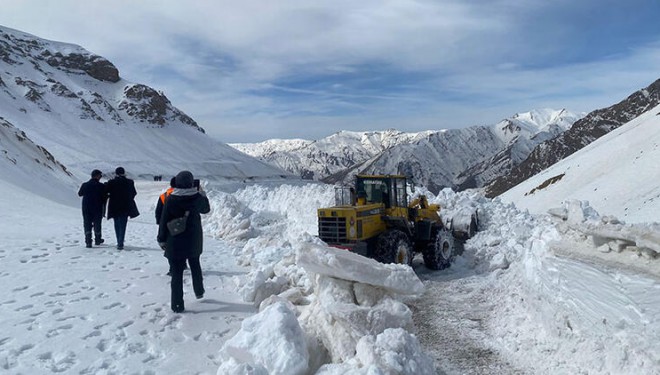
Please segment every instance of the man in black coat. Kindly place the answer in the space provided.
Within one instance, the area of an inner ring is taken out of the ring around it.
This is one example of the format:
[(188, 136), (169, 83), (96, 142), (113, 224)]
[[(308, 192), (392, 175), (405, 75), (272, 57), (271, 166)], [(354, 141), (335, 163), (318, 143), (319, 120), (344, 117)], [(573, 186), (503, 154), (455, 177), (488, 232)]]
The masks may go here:
[(92, 245), (92, 228), (93, 228), (95, 243), (97, 246), (104, 242), (102, 235), (102, 221), (105, 205), (105, 184), (101, 183), (102, 172), (96, 169), (91, 172), (91, 179), (81, 185), (78, 194), (82, 199), (82, 209), (84, 230), (86, 247), (91, 249)]
[(124, 241), (128, 219), (129, 217), (133, 218), (139, 215), (134, 199), (137, 194), (133, 180), (129, 179), (125, 176), (125, 171), (123, 167), (117, 167), (115, 171), (116, 177), (108, 182), (106, 192), (109, 200), (107, 214), (108, 219), (114, 219), (114, 225), (117, 241), (117, 249), (121, 251), (124, 247)]
[[(200, 259), (203, 249), (203, 231), (200, 214), (204, 214), (210, 212), (209, 200), (203, 190), (193, 187), (193, 174), (188, 171), (181, 171), (175, 178), (176, 187), (165, 202), (160, 220), (157, 239), (170, 264), (172, 274), (171, 285), (171, 305), (172, 311), (179, 313), (184, 311), (183, 288), (183, 271), (187, 260), (190, 268), (195, 296), (199, 299), (203, 297), (205, 290), (204, 290)], [(174, 235), (170, 233), (167, 225), (171, 220), (183, 217), (187, 212), (187, 219), (184, 232)]]

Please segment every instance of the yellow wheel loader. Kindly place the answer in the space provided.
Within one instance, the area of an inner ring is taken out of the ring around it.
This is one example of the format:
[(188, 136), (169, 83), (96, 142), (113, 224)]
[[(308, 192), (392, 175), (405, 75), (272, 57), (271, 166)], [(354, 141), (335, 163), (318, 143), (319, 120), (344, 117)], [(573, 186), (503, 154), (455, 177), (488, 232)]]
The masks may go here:
[(443, 269), (449, 266), (456, 254), (457, 246), (462, 244), (462, 240), (455, 240), (456, 234), (445, 226), (439, 214), (440, 206), (428, 203), (426, 196), (421, 196), (409, 203), (407, 191), (407, 177), (400, 175), (357, 175), (354, 186), (349, 188), (343, 187), (336, 190), (336, 206), (318, 209), (318, 228), (319, 238), (330, 245), (356, 252), (384, 263), (399, 263), (411, 265), (416, 252), (422, 253), (426, 267), (435, 270)]

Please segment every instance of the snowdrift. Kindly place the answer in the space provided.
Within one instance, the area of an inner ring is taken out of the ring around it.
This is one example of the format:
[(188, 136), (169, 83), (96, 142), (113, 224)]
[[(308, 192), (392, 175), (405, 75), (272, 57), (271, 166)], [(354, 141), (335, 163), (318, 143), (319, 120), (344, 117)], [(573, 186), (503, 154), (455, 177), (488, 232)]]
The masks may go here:
[[(429, 200), (441, 205), (446, 215), (476, 208), (480, 212), (482, 227), (449, 271), (460, 278), (478, 274), (488, 286), (490, 303), (495, 307), (484, 327), (493, 339), (490, 344), (517, 367), (536, 373), (577, 372), (596, 369), (598, 373), (648, 372), (660, 365), (660, 355), (652, 349), (660, 334), (660, 297), (656, 297), (657, 280), (634, 275), (634, 265), (658, 263), (652, 253), (657, 247), (657, 225), (625, 226), (612, 217), (601, 218), (585, 201), (555, 209), (556, 216), (534, 216), (500, 200), (490, 200), (475, 192), (456, 193), (447, 189)], [(311, 185), (252, 186), (232, 193), (213, 190), (214, 213), (205, 223), (207, 229), (232, 241), (239, 261), (253, 269), (246, 277), (234, 278), (245, 300), (259, 306), (260, 313), (245, 323), (240, 333), (220, 350), (225, 361), (217, 373), (309, 374), (380, 373), (413, 374), (436, 373), (435, 366), (416, 338), (410, 307), (424, 289), (417, 276), (407, 267), (381, 264), (354, 254), (327, 247), (316, 239), (316, 207), (332, 204), (334, 190), (331, 186)], [(578, 244), (593, 254), (610, 256), (610, 260), (592, 266), (595, 256), (589, 256), (590, 265), (567, 258)], [(621, 254), (632, 256), (624, 268), (614, 259)], [(289, 344), (280, 351), (267, 344), (285, 341)], [(619, 253), (616, 246), (621, 240), (629, 247)], [(295, 364), (287, 362), (287, 358), (299, 358)], [(616, 249), (605, 253), (603, 245)]]

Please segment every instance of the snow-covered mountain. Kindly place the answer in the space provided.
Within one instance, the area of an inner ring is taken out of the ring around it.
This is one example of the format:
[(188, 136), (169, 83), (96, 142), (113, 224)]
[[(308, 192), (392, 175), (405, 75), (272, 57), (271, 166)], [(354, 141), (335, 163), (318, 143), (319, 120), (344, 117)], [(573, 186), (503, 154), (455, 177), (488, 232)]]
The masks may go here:
[(252, 144), (230, 144), (240, 150), (295, 174), (332, 183), (349, 180), (357, 173), (400, 173), (413, 176), (418, 183), (426, 185), (434, 192), (446, 186), (466, 188), (479, 186), (505, 173), (526, 158), (536, 145), (565, 131), (580, 117), (565, 110), (544, 109), (518, 114), (491, 126), (475, 126), (470, 128), (406, 133), (394, 130), (379, 132), (353, 132), (343, 131), (315, 141), (297, 139), (287, 140), (273, 140)]
[(452, 129), (432, 132), (423, 138), (407, 144), (400, 144), (386, 150), (375, 157), (342, 173), (327, 179), (332, 182), (343, 181), (348, 182), (356, 173), (396, 173), (411, 176), (417, 184), (425, 186), (435, 193), (445, 187), (460, 188), (479, 187), (494, 178), (507, 172), (527, 156), (534, 146), (566, 130), (580, 117), (565, 110), (542, 109), (515, 115), (496, 124), (487, 126), (477, 126), (461, 129)]
[(73, 176), (53, 155), (44, 148), (36, 144), (23, 132), (4, 119), (0, 116), (0, 174), (3, 180), (15, 186), (57, 201), (66, 201), (68, 194), (62, 193), (76, 184)]
[(258, 158), (307, 179), (321, 180), (329, 176), (345, 170), (372, 158), (387, 149), (399, 144), (406, 144), (423, 138), (434, 132), (406, 133), (392, 129), (383, 131), (363, 132), (341, 131), (328, 137), (313, 141), (300, 139), (273, 139), (258, 143), (238, 143), (229, 145), (247, 154)]
[(531, 153), (528, 158), (514, 168), (510, 173), (499, 178), (487, 186), (486, 190), (488, 196), (496, 196), (502, 193), (584, 147), (600, 137), (634, 119), (660, 103), (660, 79), (647, 87), (634, 93), (627, 98), (612, 106), (594, 111), (578, 121), (567, 131), (537, 146)]
[(181, 169), (188, 169), (202, 178), (226, 178), (235, 179), (258, 178), (280, 178), (288, 173), (257, 160), (207, 136), (204, 131), (194, 120), (172, 105), (164, 94), (144, 85), (129, 82), (121, 78), (118, 70), (111, 62), (76, 45), (45, 40), (16, 30), (0, 27), (0, 111), (3, 124), (25, 133), (33, 142), (48, 151), (78, 179), (87, 178), (91, 170), (96, 168), (109, 173), (119, 165), (124, 166), (130, 176), (173, 175)]
[(640, 222), (648, 222), (659, 221), (660, 203), (660, 168), (656, 167), (660, 156), (660, 105), (657, 105), (629, 122), (601, 137), (585, 147), (514, 187), (500, 196), (504, 200), (513, 202), (520, 208), (527, 209), (535, 213), (544, 213), (566, 201), (573, 200), (589, 201), (590, 205), (602, 214), (613, 215), (625, 221)]

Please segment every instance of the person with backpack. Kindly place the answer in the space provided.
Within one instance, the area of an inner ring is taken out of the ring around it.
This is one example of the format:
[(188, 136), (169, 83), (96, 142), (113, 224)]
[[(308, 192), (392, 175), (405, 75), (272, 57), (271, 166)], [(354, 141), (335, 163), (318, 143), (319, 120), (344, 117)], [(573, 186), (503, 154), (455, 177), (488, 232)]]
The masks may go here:
[(108, 198), (108, 206), (107, 219), (114, 219), (114, 225), (117, 241), (117, 250), (123, 250), (128, 218), (133, 218), (139, 215), (134, 198), (137, 194), (133, 180), (126, 178), (124, 167), (117, 167), (115, 171), (116, 177), (107, 182), (106, 194)]
[(164, 250), (172, 271), (171, 280), (171, 308), (174, 313), (182, 313), (185, 309), (183, 295), (183, 273), (186, 262), (189, 264), (192, 278), (193, 288), (196, 298), (203, 298), (205, 292), (204, 287), (200, 259), (203, 249), (203, 231), (200, 214), (210, 213), (210, 204), (205, 192), (199, 187), (194, 187), (194, 179), (192, 173), (188, 171), (181, 171), (175, 178), (175, 188), (165, 202), (160, 220), (157, 240), (160, 247)]
[(102, 219), (104, 215), (105, 202), (105, 184), (101, 183), (102, 173), (99, 169), (94, 169), (91, 173), (91, 179), (81, 185), (78, 194), (82, 199), (82, 207), (83, 223), (86, 247), (92, 248), (92, 228), (94, 235), (94, 242), (96, 246), (100, 245), (105, 241), (102, 237)]

